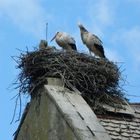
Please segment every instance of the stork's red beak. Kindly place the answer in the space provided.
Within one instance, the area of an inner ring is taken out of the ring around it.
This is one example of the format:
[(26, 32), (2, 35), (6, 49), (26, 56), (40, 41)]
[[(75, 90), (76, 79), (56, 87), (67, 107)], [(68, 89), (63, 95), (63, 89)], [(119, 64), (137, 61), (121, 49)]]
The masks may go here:
[(58, 33), (58, 31), (53, 38), (52, 38), (50, 42), (52, 42), (56, 37)]

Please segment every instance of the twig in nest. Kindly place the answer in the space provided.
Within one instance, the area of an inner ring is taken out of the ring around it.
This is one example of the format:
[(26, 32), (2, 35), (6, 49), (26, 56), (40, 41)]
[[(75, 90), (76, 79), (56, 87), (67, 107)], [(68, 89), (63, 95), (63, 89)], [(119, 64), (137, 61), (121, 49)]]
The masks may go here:
[(17, 94), (14, 98), (16, 97), (15, 104), (14, 113), (11, 121), (10, 124), (12, 124), (15, 118), (17, 106), (18, 104), (18, 99), (19, 101), (19, 105), (20, 103), (19, 108), (20, 106), (18, 118), (15, 122), (19, 121), (21, 116), (21, 95), (19, 94)]
[(16, 62), (18, 62), (18, 67), (21, 71), (18, 77), (20, 92), (24, 94), (30, 94), (33, 98), (35, 95), (33, 94), (35, 94), (34, 90), (41, 85), (47, 83), (46, 78), (48, 77), (52, 77), (61, 78), (63, 81), (66, 87), (72, 90), (76, 89), (81, 92), (82, 95), (85, 99), (92, 107), (97, 106), (99, 105), (97, 104), (105, 104), (103, 103), (114, 106), (113, 105), (123, 103), (124, 94), (121, 88), (120, 90), (119, 84), (121, 77), (121, 73), (117, 65), (112, 62), (105, 59), (96, 58), (82, 53), (74, 52), (76, 51), (68, 52), (64, 52), (54, 49), (56, 50), (50, 49), (46, 49), (42, 50), (38, 50), (33, 52), (26, 52), (25, 54), (21, 53), (21, 55), (17, 58)]

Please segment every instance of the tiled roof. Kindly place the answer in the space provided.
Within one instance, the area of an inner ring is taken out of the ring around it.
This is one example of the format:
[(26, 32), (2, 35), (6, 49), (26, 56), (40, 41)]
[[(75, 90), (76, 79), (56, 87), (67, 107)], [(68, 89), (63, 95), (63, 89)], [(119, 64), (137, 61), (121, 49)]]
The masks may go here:
[(112, 139), (113, 140), (140, 140), (140, 105), (139, 103), (137, 104), (130, 104), (130, 105), (134, 110), (135, 113), (134, 116), (126, 115), (127, 114), (110, 113), (107, 115), (97, 115), (97, 116), (100, 121), (100, 122), (102, 125), (106, 130), (109, 134)]

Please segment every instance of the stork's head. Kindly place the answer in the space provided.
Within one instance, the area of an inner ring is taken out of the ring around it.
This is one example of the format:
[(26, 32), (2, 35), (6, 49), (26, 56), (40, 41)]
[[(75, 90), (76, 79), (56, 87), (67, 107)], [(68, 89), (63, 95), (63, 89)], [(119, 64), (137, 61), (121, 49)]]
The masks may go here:
[(78, 21), (78, 25), (81, 31), (87, 32), (87, 31), (83, 25), (79, 22)]
[(79, 21), (78, 24), (79, 28), (82, 28), (83, 26)]
[(60, 32), (56, 32), (55, 36), (51, 39), (51, 42), (56, 38), (59, 33)]

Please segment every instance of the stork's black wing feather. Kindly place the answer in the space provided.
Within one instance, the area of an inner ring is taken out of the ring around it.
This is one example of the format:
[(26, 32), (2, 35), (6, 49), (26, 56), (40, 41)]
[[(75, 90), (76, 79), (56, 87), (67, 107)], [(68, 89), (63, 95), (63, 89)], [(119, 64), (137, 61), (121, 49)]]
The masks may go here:
[(73, 50), (77, 51), (76, 45), (75, 44), (69, 43), (69, 44)]
[(92, 34), (96, 39), (100, 41), (101, 44), (103, 44), (103, 43), (99, 37), (94, 34)]
[(94, 46), (95, 46), (97, 50), (99, 50), (103, 58), (106, 58), (105, 55), (103, 46), (98, 44), (94, 44)]

